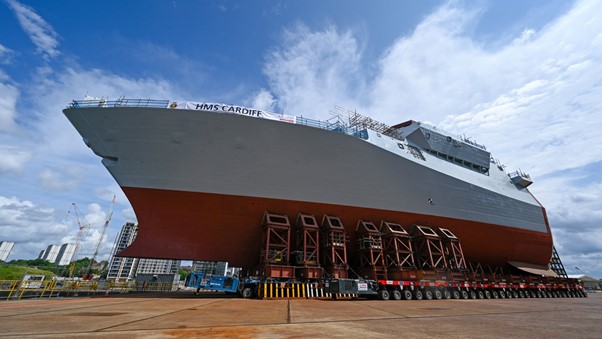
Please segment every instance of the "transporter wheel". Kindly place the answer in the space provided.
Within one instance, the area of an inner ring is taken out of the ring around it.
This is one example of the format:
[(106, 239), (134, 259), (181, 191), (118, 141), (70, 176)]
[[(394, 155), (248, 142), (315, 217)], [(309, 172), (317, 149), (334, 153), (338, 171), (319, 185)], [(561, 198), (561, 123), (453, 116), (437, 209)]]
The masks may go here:
[(539, 298), (543, 298), (542, 293), (540, 290), (537, 290), (536, 293), (536, 297)]
[(442, 293), (440, 289), (435, 289), (434, 293), (432, 294), (434, 294), (434, 298), (437, 300), (441, 300), (443, 297)]
[(537, 292), (532, 290), (529, 292), (531, 296), (531, 298), (537, 298), (538, 296), (537, 297)]
[(444, 289), (443, 292), (443, 298), (446, 299), (450, 299), (452, 296), (451, 292), (447, 289)]
[(391, 292), (391, 296), (393, 300), (401, 300), (402, 296), (401, 291), (400, 291), (397, 289), (396, 289)]
[(423, 294), (420, 290), (416, 289), (413, 293), (414, 299), (418, 300), (422, 300), (423, 298)]
[(490, 291), (486, 290), (485, 289), (484, 294), (485, 299), (489, 299), (491, 298), (491, 294)]
[(518, 293), (518, 297), (521, 298), (525, 298), (525, 294), (521, 289)]
[(389, 291), (385, 290), (387, 289), (381, 289), (383, 290), (379, 290), (378, 294), (378, 298), (381, 300), (389, 300), (390, 296)]
[(499, 291), (499, 295), (501, 299), (505, 299), (506, 298), (506, 294), (505, 291), (501, 290)]
[(428, 300), (432, 300), (433, 298), (433, 293), (430, 289), (426, 289), (424, 293), (424, 299)]
[(471, 290), (467, 293), (469, 293), (469, 298), (471, 299), (475, 299), (477, 298), (477, 294), (476, 291), (472, 290)]
[(553, 290), (555, 291), (551, 291), (552, 296), (553, 298), (557, 298), (558, 296), (557, 291)]
[(469, 297), (469, 295), (467, 291), (463, 290), (459, 293), (461, 294), (461, 298), (464, 299), (468, 299)]
[(495, 290), (494, 289), (491, 293), (491, 294), (494, 299), (498, 299), (499, 297), (499, 293)]
[(409, 290), (403, 290), (402, 293), (403, 299), (406, 300), (411, 300), (413, 296), (411, 291)]
[(512, 291), (512, 297), (514, 298), (518, 298), (519, 296), (518, 292), (516, 291)]
[(451, 294), (454, 300), (455, 299), (460, 299), (461, 296), (460, 291), (456, 290), (455, 290), (451, 292)]
[(252, 297), (253, 295), (253, 291), (251, 287), (244, 287), (240, 293), (241, 297), (243, 298), (247, 298), (247, 299)]
[(511, 290), (507, 290), (509, 291), (506, 291), (506, 298), (509, 299), (513, 298), (513, 292)]
[(480, 299), (484, 299), (485, 297), (484, 292), (482, 290), (478, 290), (480, 291), (477, 291), (477, 298)]

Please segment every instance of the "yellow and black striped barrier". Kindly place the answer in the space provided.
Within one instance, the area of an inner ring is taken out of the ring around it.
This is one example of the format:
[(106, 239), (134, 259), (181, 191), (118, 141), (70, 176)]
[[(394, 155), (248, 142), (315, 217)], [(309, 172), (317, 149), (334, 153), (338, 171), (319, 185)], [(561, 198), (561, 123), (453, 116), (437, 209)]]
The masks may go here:
[(264, 299), (291, 299), (306, 298), (306, 294), (305, 283), (297, 283), (275, 282), (265, 282), (259, 284), (258, 293), (259, 298)]
[(296, 283), (274, 282), (265, 282), (258, 285), (258, 297), (261, 299), (354, 299), (358, 296), (354, 294), (340, 294), (326, 293), (321, 285), (317, 283)]

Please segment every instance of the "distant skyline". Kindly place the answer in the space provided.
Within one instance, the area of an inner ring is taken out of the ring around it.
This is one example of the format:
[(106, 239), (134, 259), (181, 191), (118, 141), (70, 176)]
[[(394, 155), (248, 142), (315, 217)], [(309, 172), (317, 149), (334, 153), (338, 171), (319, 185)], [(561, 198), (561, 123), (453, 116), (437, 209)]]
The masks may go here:
[(74, 201), (92, 226), (82, 244), (80, 256), (92, 257), (113, 197), (117, 193), (115, 212), (98, 259), (107, 260), (117, 233), (125, 222), (137, 219), (125, 195), (61, 112), (69, 102), (87, 95), (112, 99), (120, 97), (202, 101), (232, 103), (294, 115), (325, 119), (336, 104), (392, 125), (413, 118), (480, 142), (511, 171), (521, 168), (535, 180), (529, 191), (546, 207), (556, 246), (568, 273), (602, 277), (602, 119), (602, 2), (593, 0), (473, 1), (279, 1), (269, 0), (247, 1), (32, 1), (0, 0), (0, 240), (16, 242), (11, 259), (33, 259), (49, 244), (74, 243), (78, 229), (72, 213), (67, 213)]

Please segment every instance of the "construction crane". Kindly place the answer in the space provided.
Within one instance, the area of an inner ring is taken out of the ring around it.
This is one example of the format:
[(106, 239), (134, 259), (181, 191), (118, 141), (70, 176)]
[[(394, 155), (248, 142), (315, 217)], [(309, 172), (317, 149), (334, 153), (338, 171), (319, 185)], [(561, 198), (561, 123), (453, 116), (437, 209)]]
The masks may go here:
[[(76, 240), (76, 246), (69, 270), (69, 278), (72, 278), (74, 273), (77, 258), (83, 236), (84, 229), (89, 231), (90, 227), (90, 224), (85, 218), (75, 203), (72, 203), (72, 206), (78, 227), (79, 228)], [(81, 223), (83, 219), (84, 223)]]
[(112, 217), (115, 202), (116, 196), (117, 195), (114, 195), (111, 204), (110, 209), (104, 224), (103, 229), (92, 258), (86, 270), (84, 277), (85, 280), (88, 280), (92, 278), (91, 272), (91, 268), (99, 252), (100, 248), (105, 236), (109, 224)]

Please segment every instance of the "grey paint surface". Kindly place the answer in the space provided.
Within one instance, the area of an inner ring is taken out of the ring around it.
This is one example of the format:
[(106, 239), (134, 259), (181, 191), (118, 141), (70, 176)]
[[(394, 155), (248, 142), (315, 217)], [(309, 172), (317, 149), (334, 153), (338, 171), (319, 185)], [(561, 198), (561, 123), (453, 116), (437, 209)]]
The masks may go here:
[(64, 112), (95, 153), (118, 160), (104, 159), (103, 163), (121, 186), (239, 195), (364, 207), (440, 216), (502, 225), (547, 233), (542, 209), (526, 189), (519, 190), (510, 181), (505, 172), (494, 167), (487, 176), (423, 153), (425, 160), (414, 157), (408, 150), (407, 144), (370, 131), (368, 140), (300, 125), (230, 114), (177, 109), (139, 108), (68, 108)]

